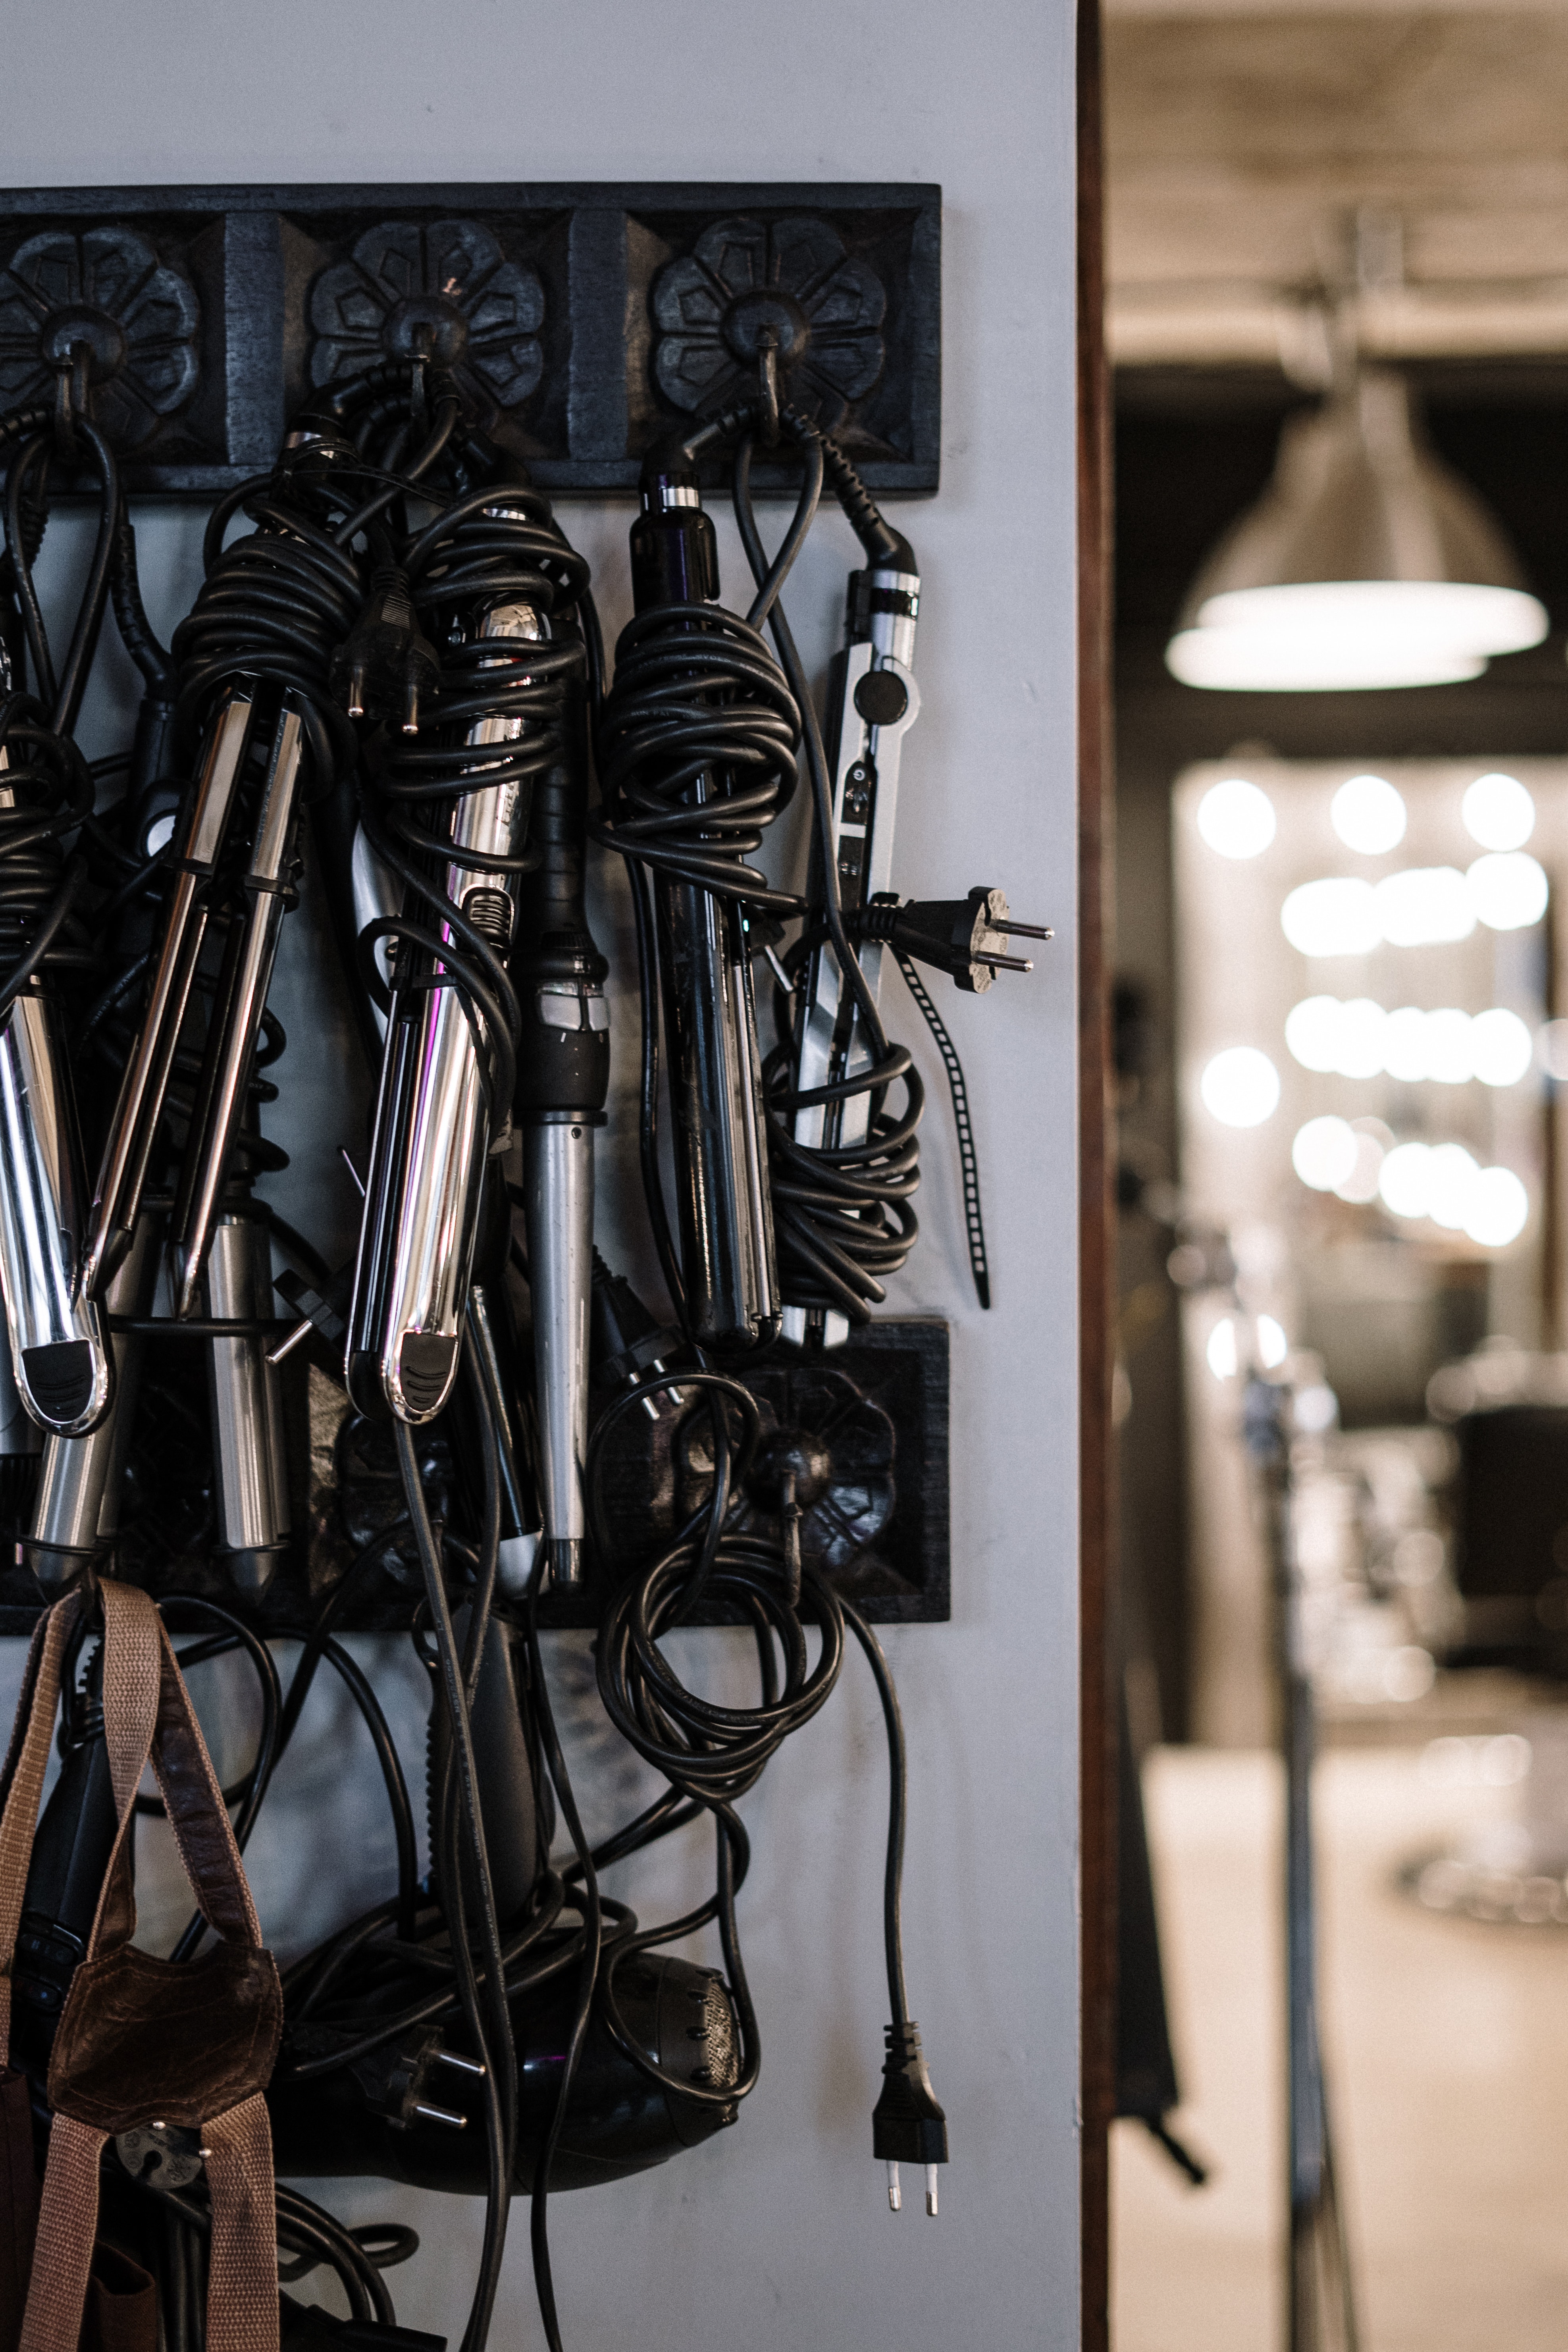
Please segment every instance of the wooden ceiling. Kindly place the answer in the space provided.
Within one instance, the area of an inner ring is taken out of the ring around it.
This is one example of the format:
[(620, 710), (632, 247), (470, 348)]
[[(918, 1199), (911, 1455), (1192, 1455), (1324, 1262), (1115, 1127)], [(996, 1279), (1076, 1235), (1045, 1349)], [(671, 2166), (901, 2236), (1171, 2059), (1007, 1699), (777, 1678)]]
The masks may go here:
[(1271, 8), (1168, 0), (1110, 0), (1106, 27), (1110, 321), (1112, 355), (1124, 367), (1279, 365), (1308, 382), (1319, 346), (1301, 291), (1344, 268), (1349, 222), (1360, 211), (1369, 286), (1359, 301), (1363, 344), (1387, 356), (1458, 357), (1568, 354), (1568, 0), (1535, 6), (1371, 6), (1331, 12), (1289, 0)]

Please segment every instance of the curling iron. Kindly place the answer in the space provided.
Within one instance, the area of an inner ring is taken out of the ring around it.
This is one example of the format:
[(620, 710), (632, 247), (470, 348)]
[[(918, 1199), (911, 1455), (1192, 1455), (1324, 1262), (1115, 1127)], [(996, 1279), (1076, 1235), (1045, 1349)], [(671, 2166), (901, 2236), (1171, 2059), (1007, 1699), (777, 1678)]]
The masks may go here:
[(523, 1135), (525, 1209), (534, 1354), (534, 1391), (544, 1526), (552, 1578), (559, 1587), (581, 1580), (585, 1525), (582, 1480), (587, 1437), (590, 1304), (593, 1275), (594, 1130), (604, 1123), (610, 1065), (609, 1010), (603, 985), (609, 969), (589, 933), (583, 897), (585, 846), (585, 777), (563, 761), (536, 783), (532, 833), (541, 860), (522, 884), (522, 931), (528, 946), (514, 966), (522, 1013), (515, 1107)]
[[(922, 1096), (905, 1048), (889, 1045), (879, 1013), (884, 945), (890, 946), (942, 1055), (949, 1080), (963, 1167), (965, 1224), (977, 1295), (989, 1306), (989, 1282), (967, 1094), (957, 1053), (913, 963), (937, 964), (966, 992), (984, 993), (1001, 971), (1030, 971), (1030, 960), (1007, 952), (1012, 937), (1048, 940), (1050, 929), (1014, 920), (1001, 890), (978, 887), (963, 901), (902, 905), (890, 886), (902, 741), (921, 712), (913, 660), (921, 585), (912, 548), (880, 515), (841, 449), (787, 408), (780, 420), (811, 465), (816, 456), (868, 558), (848, 578), (846, 644), (832, 663), (826, 746), (808, 709), (805, 742), (816, 803), (805, 926), (779, 974), (794, 1019), (789, 1051), (769, 1057), (774, 1190), (780, 1211), (786, 1338), (837, 1347), (885, 1295), (881, 1278), (903, 1265), (918, 1231), (909, 1201), (919, 1181), (915, 1136)], [(750, 506), (750, 443), (737, 458), (736, 512), (760, 590), (770, 579)], [(809, 696), (789, 627), (775, 605), (772, 622), (787, 673), (804, 706)], [(895, 1077), (909, 1089), (901, 1119), (885, 1113), (886, 1090)]]
[[(822, 862), (832, 861), (846, 921), (889, 886), (902, 740), (920, 715), (920, 693), (912, 667), (921, 583), (908, 541), (883, 527), (880, 545), (868, 546), (868, 568), (850, 574), (847, 646), (834, 657), (829, 684), (828, 748), (832, 782), (832, 826), (826, 840), (814, 838), (814, 898), (823, 896)], [(876, 1056), (867, 1036), (864, 1016), (826, 939), (810, 954), (796, 995), (796, 1034), (793, 1086), (796, 1095), (825, 1089), (869, 1069)], [(793, 1132), (797, 1144), (809, 1150), (858, 1146), (866, 1139), (871, 1097), (862, 1090), (838, 1100), (813, 1102), (795, 1112)], [(843, 1344), (850, 1326), (841, 1311), (791, 1306), (784, 1310), (784, 1335), (799, 1345), (810, 1331), (826, 1346)], [(858, 962), (873, 1003), (879, 999), (881, 947), (868, 941), (858, 949)]]
[[(427, 984), (447, 977), (445, 965), (426, 955), (423, 970), (405, 959), (396, 974), (381, 1072), (348, 1346), (349, 1391), (362, 1412), (423, 1423), (445, 1405), (456, 1380), (481, 1187), (493, 1135), (478, 1045), (466, 1004), (456, 987)], [(510, 947), (515, 911), (511, 895), (497, 883), (521, 856), (528, 821), (528, 793), (512, 776), (464, 793), (449, 806), (447, 856), (439, 888), (451, 908), (441, 923), (440, 944), (455, 948), (463, 930), (476, 932), (500, 958)], [(543, 644), (547, 621), (535, 604), (519, 599), (497, 603), (468, 621), (469, 647)], [(519, 742), (525, 729), (521, 717), (487, 714), (463, 731), (463, 745), (476, 751)], [(476, 775), (500, 763), (475, 760)], [(417, 710), (404, 728), (417, 731)]]
[[(298, 702), (261, 679), (243, 678), (222, 692), (205, 729), (196, 777), (170, 843), (172, 880), (147, 1007), (117, 1098), (96, 1192), (82, 1286), (89, 1297), (101, 1292), (131, 1244), (210, 925), (222, 909), (224, 860), (246, 859), (238, 888), (244, 909), (229, 925), (172, 1223), (169, 1255), (178, 1317), (192, 1315), (217, 1219), (219, 1199), (244, 1105), (293, 868), (305, 738)], [(241, 826), (250, 770), (260, 769), (252, 825)]]
[[(0, 1276), (15, 1381), (27, 1411), (43, 1430), (78, 1437), (93, 1429), (109, 1409), (114, 1370), (100, 1310), (81, 1291), (79, 1277), (87, 1202), (76, 1108), (51, 967), (87, 960), (70, 911), (82, 870), (79, 848), (67, 866), (59, 840), (91, 814), (93, 778), (71, 739), (121, 548), (121, 508), (118, 472), (108, 444), (62, 392), (65, 434), (85, 439), (100, 475), (101, 493), (98, 538), (65, 664), (57, 678), (31, 573), (47, 520), (47, 476), (57, 445), (47, 412), (13, 411), (0, 424), (0, 440), (21, 441), (6, 485), (5, 654), (0, 662), (0, 860), (5, 905), (0, 947), (6, 966), (0, 993)], [(40, 698), (19, 692), (14, 666), (25, 637)]]

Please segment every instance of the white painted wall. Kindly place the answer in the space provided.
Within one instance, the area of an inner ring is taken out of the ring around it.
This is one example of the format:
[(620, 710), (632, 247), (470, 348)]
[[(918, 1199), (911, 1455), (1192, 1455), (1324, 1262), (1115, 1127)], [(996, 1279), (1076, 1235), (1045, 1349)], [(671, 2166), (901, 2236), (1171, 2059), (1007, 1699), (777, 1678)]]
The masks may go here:
[[(6, 142), (0, 171), (16, 186), (130, 182), (630, 177), (940, 180), (945, 190), (943, 491), (897, 517), (917, 545), (925, 582), (919, 661), (924, 712), (905, 757), (899, 856), (906, 892), (951, 895), (998, 881), (1025, 916), (1058, 928), (1032, 981), (942, 1000), (964, 1056), (983, 1157), (996, 1306), (983, 1317), (969, 1294), (940, 1067), (922, 1048), (931, 1103), (921, 1243), (896, 1303), (951, 1318), (953, 1327), (953, 1622), (889, 1641), (912, 1738), (908, 1959), (954, 2156), (938, 2222), (887, 2211), (868, 2121), (878, 2084), (884, 1996), (878, 1937), (883, 1769), (871, 1692), (853, 1663), (829, 1710), (776, 1761), (746, 1807), (759, 1852), (743, 1897), (745, 1937), (766, 2042), (763, 2083), (735, 2131), (639, 2181), (556, 2201), (553, 2242), (568, 2345), (645, 2352), (1022, 2352), (1077, 2341), (1076, 1275), (1074, 1144), (1073, 13), (1068, 0), (825, 0), (769, 15), (715, 0), (74, 0), (11, 13), (5, 37)], [(344, 1724), (325, 1702), (304, 1727), (252, 1849), (258, 1892), (271, 1935), (321, 1928), (361, 1900), (389, 1853), (365, 1760), (345, 1773)], [(389, 2190), (329, 2192), (346, 2215), (406, 2210), (425, 2252), (395, 2282), (401, 2316), (457, 2336), (478, 2242), (478, 2210)], [(196, 582), (199, 516), (150, 510), (141, 530), (153, 617), (166, 631)], [(826, 661), (853, 543), (827, 520), (790, 595), (806, 646)], [(569, 507), (565, 522), (594, 562), (612, 636), (626, 610), (626, 506)], [(594, 1738), (582, 1645), (561, 1645), (576, 1748), (598, 1775), (593, 1814), (612, 1812), (633, 1777)], [(519, 2207), (495, 2342), (500, 2352), (539, 2342)], [(647, 1910), (696, 1885), (707, 1848), (615, 1884)], [(413, 1746), (417, 1685), (395, 1645), (373, 1645)], [(728, 1672), (722, 1636), (692, 1636), (692, 1654)], [(913, 1008), (894, 996), (893, 1026), (920, 1046)], [(723, 541), (727, 583), (742, 578), (732, 534)]]

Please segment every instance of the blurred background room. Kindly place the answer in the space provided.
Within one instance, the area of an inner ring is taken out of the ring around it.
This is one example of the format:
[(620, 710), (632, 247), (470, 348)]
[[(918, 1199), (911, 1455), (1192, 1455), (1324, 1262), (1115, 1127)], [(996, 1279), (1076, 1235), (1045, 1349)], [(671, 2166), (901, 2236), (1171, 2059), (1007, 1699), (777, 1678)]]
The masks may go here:
[[(1568, 2339), (1568, 7), (1242, 5), (1110, 0), (1106, 26), (1109, 320), (1116, 436), (1116, 1077), (1119, 1121), (1121, 1611), (1127, 1771), (1121, 1833), (1120, 2107), (1114, 2161), (1115, 2339), (1122, 2352), (1248, 2352), (1359, 2341), (1366, 2352), (1542, 2352)], [(1302, 1790), (1311, 1717), (1314, 1884), (1286, 1893), (1286, 1741)], [(1295, 2085), (1288, 2097), (1287, 1927), (1296, 1936)], [(1315, 1950), (1324, 2098), (1313, 2090), (1309, 1947)]]

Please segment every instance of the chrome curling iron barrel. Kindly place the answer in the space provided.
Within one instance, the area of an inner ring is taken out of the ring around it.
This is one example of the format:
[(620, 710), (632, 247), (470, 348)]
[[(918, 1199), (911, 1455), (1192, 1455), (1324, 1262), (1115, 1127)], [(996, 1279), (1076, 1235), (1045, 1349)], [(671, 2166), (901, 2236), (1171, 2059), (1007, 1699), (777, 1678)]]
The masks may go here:
[(585, 762), (566, 758), (540, 779), (535, 789), (532, 831), (540, 862), (522, 882), (521, 938), (516, 969), (521, 1019), (514, 1104), (523, 1137), (525, 1209), (534, 1351), (536, 1421), (544, 1531), (552, 1581), (568, 1587), (581, 1580), (585, 1527), (583, 1478), (587, 1433), (595, 1183), (594, 1131), (604, 1121), (610, 1071), (609, 1010), (603, 986), (609, 969), (589, 932), (583, 897), (586, 814)]
[[(177, 1103), (188, 1122), (168, 1252), (178, 1314), (193, 1313), (255, 1084), (257, 1049), (281, 928), (298, 877), (298, 817), (308, 791), (324, 792), (353, 769), (358, 752), (352, 728), (329, 698), (329, 662), (363, 594), (360, 570), (322, 526), (335, 513), (327, 476), (284, 461), (272, 478), (247, 484), (218, 505), (206, 530), (205, 585), (173, 642), (180, 675), (174, 733), (195, 761), (168, 847), (163, 917), (143, 1011), (129, 1053), (100, 1169), (83, 1283), (88, 1297), (100, 1296), (130, 1244), (174, 1086), (178, 1055), (193, 1051), (194, 999), (208, 1000), (195, 1101)], [(225, 547), (226, 527), (241, 508), (258, 528)]]
[[(5, 482), (5, 558), (0, 569), (0, 1277), (16, 1386), (28, 1413), (45, 1431), (76, 1437), (91, 1430), (110, 1408), (113, 1365), (99, 1309), (82, 1296), (80, 1276), (88, 1203), (77, 1113), (57, 991), (58, 974), (94, 961), (85, 925), (72, 906), (86, 870), (81, 843), (65, 858), (61, 842), (93, 812), (93, 779), (72, 738), (117, 562), (122, 560), (123, 511), (116, 464), (107, 443), (75, 405), (79, 373), (73, 371), (53, 433), (37, 411), (9, 411), (0, 422), (0, 441), (19, 443)], [(32, 572), (47, 525), (48, 475), (57, 454), (81, 458), (85, 443), (100, 482), (98, 536), (65, 659), (57, 676)], [(37, 698), (18, 692), (24, 660), (30, 665)]]
[(91, 811), (91, 778), (72, 740), (50, 729), (41, 706), (26, 697), (7, 694), (0, 705), (0, 1276), (16, 1381), (29, 1415), (46, 1431), (74, 1438), (90, 1431), (110, 1408), (113, 1366), (99, 1307), (79, 1295), (79, 1250), (88, 1219), (74, 1093), (48, 965), (69, 957), (70, 879), (64, 873), (58, 838)]
[[(487, 1159), (509, 1140), (521, 1011), (507, 965), (516, 926), (518, 878), (533, 862), (526, 843), (535, 780), (563, 759), (568, 684), (584, 671), (584, 648), (572, 615), (589, 574), (552, 522), (547, 502), (490, 453), (491, 486), (455, 497), (384, 573), (340, 656), (352, 709), (398, 730), (361, 821), (371, 851), (407, 888), (404, 908), (362, 933), (362, 960), (382, 938), (395, 941), (395, 962), (347, 1343), (347, 1385), (361, 1412), (419, 1424), (446, 1406), (458, 1373)], [(421, 740), (418, 685), (438, 692), (439, 724), (430, 743)], [(375, 703), (376, 677), (404, 680), (401, 697)], [(423, 624), (443, 648), (437, 688)], [(461, 446), (475, 471), (486, 446), (472, 435)]]

